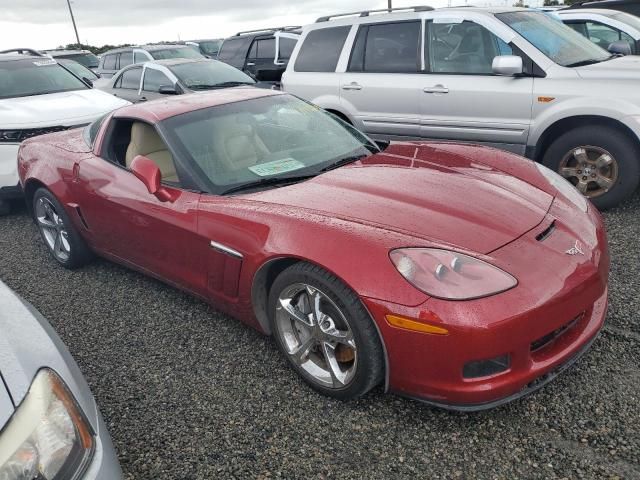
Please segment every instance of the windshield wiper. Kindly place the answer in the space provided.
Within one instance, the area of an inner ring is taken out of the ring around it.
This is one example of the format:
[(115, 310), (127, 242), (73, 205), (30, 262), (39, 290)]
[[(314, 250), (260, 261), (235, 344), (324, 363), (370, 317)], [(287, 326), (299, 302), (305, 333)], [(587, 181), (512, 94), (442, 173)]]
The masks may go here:
[(318, 174), (306, 174), (308, 175), (291, 176), (275, 177), (265, 178), (229, 188), (221, 193), (224, 195), (241, 191), (267, 186), (272, 186), (290, 184), (295, 183), (315, 177)]
[(228, 82), (223, 82), (215, 84), (206, 84), (188, 85), (187, 88), (194, 90), (202, 90), (211, 89), (232, 87), (236, 86), (249, 85), (256, 85), (250, 82), (244, 82), (230, 81)]
[(355, 155), (351, 156), (345, 157), (321, 169), (320, 172), (325, 172), (336, 169), (340, 167), (348, 164), (353, 163), (366, 157), (368, 155)]
[(566, 67), (571, 68), (585, 66), (600, 63), (604, 61), (609, 60), (614, 57), (613, 54), (612, 56), (605, 58), (607, 59), (600, 60), (592, 59), (576, 62), (566, 65)]

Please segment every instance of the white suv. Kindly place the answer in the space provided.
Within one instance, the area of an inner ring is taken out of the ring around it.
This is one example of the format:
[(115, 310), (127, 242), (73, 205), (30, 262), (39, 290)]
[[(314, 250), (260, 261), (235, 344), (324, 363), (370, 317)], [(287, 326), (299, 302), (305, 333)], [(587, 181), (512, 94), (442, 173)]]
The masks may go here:
[(488, 144), (523, 154), (556, 170), (601, 208), (611, 207), (634, 192), (640, 180), (640, 62), (634, 57), (618, 57), (600, 48), (570, 28), (542, 12), (512, 8), (442, 8), (417, 7), (378, 14), (363, 12), (321, 18), (304, 28), (282, 80), (283, 89), (331, 111), (375, 138), (394, 139), (446, 139)]
[(48, 57), (14, 54), (0, 54), (0, 214), (6, 214), (8, 210), (7, 200), (22, 197), (22, 192), (19, 185), (17, 166), (17, 154), (20, 143), (24, 140), (35, 136), (64, 130), (88, 124), (108, 112), (130, 103), (101, 91), (91, 89), (82, 81)]

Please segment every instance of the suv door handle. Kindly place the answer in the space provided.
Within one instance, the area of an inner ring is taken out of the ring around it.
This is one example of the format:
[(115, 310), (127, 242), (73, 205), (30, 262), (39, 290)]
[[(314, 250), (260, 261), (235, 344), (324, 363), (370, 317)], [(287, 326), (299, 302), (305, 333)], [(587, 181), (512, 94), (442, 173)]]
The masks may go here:
[(246, 66), (251, 67), (249, 66), (254, 66), (257, 65), (253, 62), (248, 62), (247, 61)]
[(449, 89), (442, 85), (439, 84), (432, 87), (427, 87), (423, 88), (423, 92), (426, 93), (440, 93), (444, 94), (449, 93)]
[(362, 88), (363, 87), (359, 84), (355, 82), (350, 83), (352, 84), (347, 84), (342, 86), (342, 89), (345, 90), (361, 90)]

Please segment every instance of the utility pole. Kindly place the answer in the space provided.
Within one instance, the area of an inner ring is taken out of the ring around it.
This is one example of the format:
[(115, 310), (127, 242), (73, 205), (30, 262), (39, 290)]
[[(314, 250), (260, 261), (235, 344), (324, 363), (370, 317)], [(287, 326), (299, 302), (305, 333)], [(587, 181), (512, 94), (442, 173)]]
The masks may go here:
[(67, 0), (68, 7), (73, 25), (77, 42), (78, 47), (80, 47), (81, 43), (79, 37), (77, 28), (76, 24), (71, 5), (71, 0)]
[(388, 9), (391, 10), (392, 10), (392, 0), (388, 0)]

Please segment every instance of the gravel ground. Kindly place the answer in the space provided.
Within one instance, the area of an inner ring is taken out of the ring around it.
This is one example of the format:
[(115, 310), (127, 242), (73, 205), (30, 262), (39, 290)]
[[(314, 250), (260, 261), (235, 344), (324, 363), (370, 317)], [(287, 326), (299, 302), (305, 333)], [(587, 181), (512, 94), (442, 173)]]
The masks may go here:
[(613, 259), (610, 292), (611, 305), (605, 330), (581, 362), (536, 394), (492, 411), (476, 414), (453, 414), (377, 391), (356, 402), (342, 403), (324, 398), (307, 388), (284, 363), (273, 342), (203, 303), (158, 282), (103, 260), (74, 273), (55, 266), (24, 210), (0, 219), (0, 278), (38, 308), (55, 327), (79, 363), (100, 406), (115, 443), (127, 479), (256, 478), (506, 478), (640, 478), (640, 358), (639, 281), (640, 195), (606, 215)]

